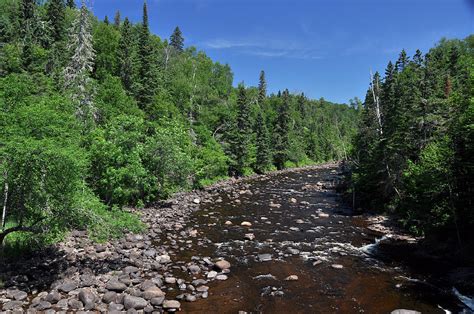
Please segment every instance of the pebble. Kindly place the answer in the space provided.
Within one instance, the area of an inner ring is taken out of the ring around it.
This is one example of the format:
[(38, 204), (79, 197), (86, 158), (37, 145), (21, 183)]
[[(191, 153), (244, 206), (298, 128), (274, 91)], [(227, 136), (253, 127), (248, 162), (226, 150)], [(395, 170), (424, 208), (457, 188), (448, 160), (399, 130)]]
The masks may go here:
[(207, 274), (207, 278), (210, 279), (212, 279), (216, 277), (217, 276), (217, 272), (215, 271), (211, 271)]
[(260, 254), (259, 253), (258, 258), (261, 262), (270, 261), (272, 260), (272, 255), (270, 254)]
[(288, 281), (297, 281), (299, 279), (297, 275), (291, 275), (287, 277), (283, 280)]
[(249, 227), (252, 226), (252, 223), (251, 223), (247, 221), (243, 221), (241, 224), (241, 226)]
[(171, 309), (179, 309), (181, 305), (179, 301), (173, 300), (165, 300), (163, 303), (163, 308), (168, 310)]
[(215, 278), (218, 280), (223, 281), (228, 279), (228, 276), (223, 274), (219, 274), (221, 275), (217, 275)]
[(248, 233), (244, 235), (244, 239), (249, 240), (251, 241), (255, 239), (255, 235), (252, 233)]
[(332, 264), (331, 267), (335, 269), (342, 269), (343, 267), (343, 265), (339, 264)]

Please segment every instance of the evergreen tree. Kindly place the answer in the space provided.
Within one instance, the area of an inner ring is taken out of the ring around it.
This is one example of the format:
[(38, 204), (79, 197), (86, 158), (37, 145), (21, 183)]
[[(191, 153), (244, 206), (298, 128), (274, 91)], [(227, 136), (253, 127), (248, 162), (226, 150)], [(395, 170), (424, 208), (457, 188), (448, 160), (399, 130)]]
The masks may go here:
[(133, 50), (133, 40), (132, 27), (129, 21), (128, 17), (126, 17), (123, 23), (121, 30), (121, 35), (119, 43), (118, 56), (118, 62), (119, 66), (118, 73), (124, 87), (128, 92), (132, 92), (132, 81), (134, 69)]
[(114, 25), (116, 29), (119, 29), (121, 24), (121, 15), (119, 10), (117, 10), (114, 17)]
[(69, 8), (74, 9), (76, 8), (75, 0), (67, 0), (66, 4)]
[(183, 51), (184, 47), (184, 39), (182, 35), (182, 33), (179, 27), (177, 25), (170, 37), (170, 44), (176, 51), (181, 52)]
[(21, 0), (20, 7), (19, 17), (22, 25), (24, 25), (28, 22), (35, 17), (36, 5), (36, 0)]
[(135, 89), (135, 96), (141, 109), (144, 109), (151, 103), (154, 96), (155, 88), (154, 73), (153, 68), (154, 64), (153, 59), (153, 48), (151, 44), (147, 8), (146, 1), (143, 6), (143, 18), (139, 36), (138, 47), (138, 83)]
[(63, 39), (65, 32), (64, 28), (65, 26), (65, 7), (64, 0), (49, 0), (47, 7), (47, 18), (51, 26), (51, 37), (54, 42), (60, 41)]
[(104, 18), (104, 23), (107, 25), (109, 25), (109, 20), (107, 14)]
[(403, 49), (400, 54), (398, 59), (395, 64), (395, 71), (398, 72), (402, 72), (408, 64), (409, 59), (407, 55), (405, 50)]
[(267, 85), (265, 76), (265, 72), (262, 70), (260, 73), (258, 89), (258, 102), (260, 106), (262, 106), (266, 98), (267, 90)]
[(76, 115), (86, 126), (90, 123), (92, 118), (96, 119), (96, 110), (93, 103), (93, 93), (91, 87), (91, 81), (90, 74), (92, 73), (95, 54), (92, 43), (91, 26), (89, 19), (89, 13), (84, 0), (82, 0), (82, 3), (79, 15), (72, 25), (72, 29), (68, 47), (72, 52), (72, 56), (67, 67), (64, 70), (64, 77), (65, 87), (71, 94), (72, 99), (76, 104)]
[(287, 151), (289, 143), (289, 126), (290, 120), (289, 105), (289, 92), (287, 88), (282, 95), (282, 103), (278, 106), (277, 119), (274, 131), (274, 159), (275, 165), (279, 170), (284, 168), (286, 162), (288, 157), (288, 151)]
[(269, 144), (269, 136), (268, 132), (261, 110), (260, 110), (257, 117), (256, 124), (256, 150), (257, 148), (256, 157), (256, 162), (255, 171), (258, 173), (264, 173), (269, 167), (271, 163), (271, 156)]
[(231, 171), (234, 175), (239, 176), (243, 175), (245, 167), (248, 165), (248, 149), (250, 130), (250, 110), (244, 85), (239, 83), (237, 99), (237, 116), (236, 123), (233, 128), (231, 138), (231, 145), (230, 150), (233, 163)]

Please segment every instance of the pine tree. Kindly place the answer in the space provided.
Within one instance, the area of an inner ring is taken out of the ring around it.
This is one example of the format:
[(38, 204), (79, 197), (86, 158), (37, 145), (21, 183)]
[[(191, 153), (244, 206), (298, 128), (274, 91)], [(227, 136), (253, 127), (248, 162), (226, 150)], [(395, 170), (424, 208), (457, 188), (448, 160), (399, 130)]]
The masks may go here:
[(109, 20), (107, 14), (104, 18), (104, 23), (107, 25), (109, 25)]
[(51, 26), (51, 37), (54, 42), (62, 40), (65, 33), (64, 29), (65, 21), (65, 7), (64, 0), (49, 0), (47, 7), (47, 18)]
[(82, 0), (82, 3), (79, 15), (73, 23), (68, 47), (73, 54), (67, 66), (64, 70), (64, 77), (65, 89), (71, 93), (71, 96), (76, 105), (76, 116), (86, 125), (90, 124), (96, 117), (96, 110), (93, 103), (93, 97), (90, 74), (92, 73), (95, 54), (93, 48), (91, 30), (91, 25), (89, 19), (89, 13), (84, 0)]
[(282, 102), (278, 108), (278, 114), (274, 132), (275, 139), (274, 140), (274, 159), (275, 165), (279, 170), (284, 168), (288, 155), (288, 150), (287, 152), (289, 141), (289, 124), (290, 120), (289, 111), (289, 92), (287, 88), (282, 95)]
[(262, 106), (266, 98), (267, 90), (267, 85), (265, 76), (265, 72), (262, 70), (260, 73), (258, 89), (258, 102), (260, 106)]
[(256, 157), (256, 165), (255, 169), (257, 173), (264, 173), (268, 169), (271, 162), (271, 157), (269, 143), (269, 136), (268, 132), (261, 110), (260, 110), (257, 117), (256, 124), (256, 150), (257, 148)]
[(237, 109), (238, 109), (236, 122), (232, 130), (230, 147), (231, 157), (233, 164), (231, 167), (232, 174), (236, 176), (240, 176), (244, 174), (244, 170), (248, 163), (248, 152), (250, 129), (250, 110), (244, 85), (239, 83), (237, 101)]
[(67, 0), (66, 4), (69, 8), (74, 9), (76, 8), (75, 0)]
[(114, 17), (114, 27), (117, 29), (119, 29), (121, 24), (121, 15), (119, 10), (117, 10)]
[(170, 37), (170, 45), (178, 52), (182, 52), (184, 48), (184, 39), (182, 35), (182, 33), (179, 27), (177, 25)]
[(118, 56), (118, 65), (119, 63), (118, 75), (121, 79), (122, 83), (124, 87), (128, 92), (132, 92), (132, 81), (134, 69), (133, 51), (132, 44), (133, 40), (132, 27), (127, 16), (124, 21), (121, 30), (121, 35), (119, 43)]
[(138, 83), (135, 92), (135, 96), (141, 109), (145, 109), (153, 100), (155, 88), (154, 84), (153, 65), (153, 48), (151, 44), (149, 26), (147, 8), (146, 1), (143, 6), (143, 19), (140, 31), (138, 45)]

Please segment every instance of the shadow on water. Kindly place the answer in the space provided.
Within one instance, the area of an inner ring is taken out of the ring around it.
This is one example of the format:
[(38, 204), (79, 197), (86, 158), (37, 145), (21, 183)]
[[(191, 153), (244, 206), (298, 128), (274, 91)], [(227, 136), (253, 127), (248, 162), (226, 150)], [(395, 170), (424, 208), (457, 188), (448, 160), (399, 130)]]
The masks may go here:
[[(450, 294), (426, 282), (424, 277), (415, 277), (403, 263), (388, 262), (366, 253), (363, 248), (373, 243), (380, 235), (366, 229), (366, 223), (363, 217), (351, 215), (351, 210), (342, 203), (334, 188), (341, 178), (334, 167), (328, 169), (308, 170), (280, 174), (245, 182), (239, 186), (240, 192), (224, 191), (214, 196), (211, 202), (202, 205), (202, 210), (193, 215), (187, 226), (197, 229), (203, 241), (200, 246), (194, 245), (186, 250), (176, 252), (174, 259), (190, 261), (192, 256), (220, 256), (231, 262), (232, 266), (228, 280), (211, 282), (209, 298), (182, 304), (182, 310), (191, 313), (235, 313), (239, 311), (274, 313), (327, 313), (331, 312), (350, 313), (358, 312), (377, 313), (388, 313), (399, 308), (417, 310), (424, 313), (444, 313), (442, 308), (457, 312), (461, 309)], [(261, 261), (260, 254), (271, 254), (271, 261)], [(247, 233), (255, 234), (255, 241), (244, 240)], [(298, 281), (283, 280), (290, 275), (298, 275)], [(243, 227), (239, 224), (244, 221), (252, 222), (252, 227)], [(176, 274), (182, 277), (187, 275), (176, 268)], [(227, 220), (233, 225), (226, 225)]]

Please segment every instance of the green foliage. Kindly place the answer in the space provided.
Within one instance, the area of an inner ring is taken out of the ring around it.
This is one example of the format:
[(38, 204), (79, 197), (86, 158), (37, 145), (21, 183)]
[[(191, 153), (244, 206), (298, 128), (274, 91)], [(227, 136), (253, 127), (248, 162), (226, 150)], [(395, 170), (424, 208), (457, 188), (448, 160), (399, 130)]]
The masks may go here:
[[(415, 233), (429, 235), (445, 232), (451, 237), (456, 237), (460, 244), (464, 238), (472, 238), (473, 212), (466, 208), (472, 208), (473, 177), (472, 152), (473, 134), (472, 130), (473, 112), (472, 107), (474, 60), (472, 35), (465, 40), (443, 40), (424, 56), (418, 50), (411, 62), (405, 51), (402, 51), (395, 65), (390, 62), (387, 67), (383, 81), (376, 76), (367, 94), (361, 117), (362, 121), (354, 146), (353, 156), (355, 163), (354, 172), (352, 177), (359, 204), (372, 208), (395, 210), (400, 216), (402, 221)], [(374, 99), (374, 93), (380, 100), (378, 106)]]
[[(274, 170), (273, 161), (280, 168), (343, 158), (350, 145), (358, 115), (355, 109), (321, 100), (312, 100), (285, 92), (283, 98), (275, 95), (267, 96), (265, 74), (261, 72), (259, 87), (233, 88), (233, 74), (229, 65), (214, 62), (203, 52), (191, 47), (184, 48), (184, 36), (177, 26), (169, 43), (150, 33), (146, 3), (143, 8), (142, 24), (132, 24), (127, 17), (122, 21), (118, 11), (113, 26), (94, 17), (84, 5), (77, 11), (74, 1), (2, 0), (0, 4), (0, 204), (8, 188), (6, 227), (0, 230), (7, 248), (18, 251), (27, 246), (35, 247), (60, 240), (72, 228), (87, 229), (94, 240), (103, 241), (110, 236), (118, 236), (127, 230), (138, 233), (144, 227), (137, 216), (121, 209), (126, 206), (141, 207), (179, 191), (202, 187), (232, 175), (246, 175)], [(7, 228), (23, 229), (5, 235)]]

